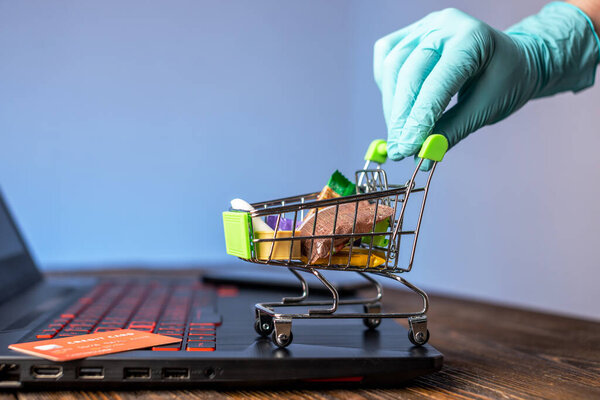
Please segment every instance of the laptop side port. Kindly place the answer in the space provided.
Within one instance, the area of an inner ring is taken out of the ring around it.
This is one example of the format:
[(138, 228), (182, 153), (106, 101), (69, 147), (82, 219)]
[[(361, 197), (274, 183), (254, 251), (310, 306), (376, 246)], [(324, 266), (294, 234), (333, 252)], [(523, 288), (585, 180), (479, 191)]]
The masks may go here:
[(35, 365), (31, 367), (31, 375), (36, 379), (56, 379), (60, 378), (63, 374), (63, 370), (62, 366), (44, 365)]
[(13, 364), (7, 363), (9, 364), (0, 364), (0, 388), (18, 387), (21, 385), (20, 380), (20, 370), (19, 365)]
[(216, 376), (216, 371), (211, 367), (210, 367), (204, 370), (204, 376), (209, 379), (214, 379)]
[(151, 375), (151, 373), (150, 368), (136, 367), (133, 367), (129, 368), (124, 368), (124, 379), (150, 379)]
[(103, 379), (104, 377), (104, 371), (103, 367), (80, 367), (77, 371), (77, 377), (80, 379)]
[(190, 377), (190, 373), (188, 368), (163, 368), (162, 372), (162, 376), (164, 379), (179, 380), (189, 379)]

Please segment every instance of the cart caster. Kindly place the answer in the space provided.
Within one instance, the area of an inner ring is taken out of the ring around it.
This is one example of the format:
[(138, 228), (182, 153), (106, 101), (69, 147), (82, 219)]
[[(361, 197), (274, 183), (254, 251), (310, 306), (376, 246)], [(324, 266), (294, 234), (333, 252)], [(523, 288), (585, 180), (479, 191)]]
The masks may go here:
[(369, 330), (375, 330), (381, 323), (381, 318), (366, 318), (362, 320), (364, 324)]
[(416, 346), (421, 346), (428, 342), (430, 336), (429, 332), (427, 328), (427, 317), (424, 315), (420, 316), (410, 317), (408, 318), (409, 326), (408, 337), (412, 344)]
[(292, 324), (292, 320), (287, 318), (281, 318), (279, 319), (274, 319), (274, 331), (272, 334), (272, 339), (275, 344), (280, 348), (286, 347), (291, 343), (293, 339), (293, 335), (291, 329)]
[(416, 346), (420, 346), (425, 344), (428, 342), (430, 335), (429, 330), (426, 330), (426, 333), (419, 332), (416, 336), (418, 336), (419, 340), (416, 338), (414, 333), (411, 328), (408, 332), (408, 337), (411, 343)]
[(254, 326), (255, 330), (260, 336), (265, 337), (266, 337), (272, 333), (274, 329), (274, 326), (272, 320), (263, 319), (261, 323), (261, 318), (257, 318), (255, 321), (255, 325)]
[(280, 348), (284, 348), (291, 344), (293, 340), (293, 335), (291, 331), (289, 334), (290, 335), (281, 333), (278, 336), (276, 332), (273, 332), (272, 337), (273, 342)]
[[(363, 318), (363, 323), (368, 329), (373, 330), (377, 328), (381, 323), (381, 318), (377, 317), (373, 318)], [(369, 304), (363, 306), (364, 313), (381, 313), (381, 304), (378, 303), (374, 304)]]

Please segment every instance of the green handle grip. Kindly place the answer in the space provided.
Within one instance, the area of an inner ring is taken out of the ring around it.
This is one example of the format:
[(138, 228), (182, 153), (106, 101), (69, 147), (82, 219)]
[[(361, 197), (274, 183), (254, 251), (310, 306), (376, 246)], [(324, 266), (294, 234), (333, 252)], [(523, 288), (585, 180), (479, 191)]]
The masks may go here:
[(387, 144), (385, 140), (379, 139), (375, 139), (377, 140), (372, 141), (369, 146), (364, 158), (367, 161), (378, 162), (376, 163), (382, 164), (386, 162), (387, 156)]
[(428, 137), (424, 142), (418, 155), (419, 158), (427, 159), (438, 162), (442, 161), (445, 154), (448, 149), (448, 142), (445, 136), (438, 134), (433, 134)]
[[(418, 152), (418, 157), (438, 162), (442, 161), (445, 154), (448, 149), (448, 142), (445, 136), (438, 134), (434, 134), (427, 137), (423, 144), (419, 153)], [(370, 144), (364, 158), (367, 161), (377, 162), (377, 163), (381, 164), (385, 163), (387, 156), (387, 144), (385, 140), (377, 139), (370, 143)]]

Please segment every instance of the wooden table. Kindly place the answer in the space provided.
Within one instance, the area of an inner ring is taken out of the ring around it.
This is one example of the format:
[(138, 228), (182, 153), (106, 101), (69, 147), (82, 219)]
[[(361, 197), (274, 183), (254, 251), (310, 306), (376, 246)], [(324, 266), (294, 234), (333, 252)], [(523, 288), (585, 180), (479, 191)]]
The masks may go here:
[[(130, 399), (139, 398), (162, 399), (279, 399), (424, 399), (475, 398), (512, 399), (533, 398), (556, 399), (600, 399), (600, 323), (519, 309), (476, 301), (430, 294), (429, 328), (432, 333), (430, 343), (445, 355), (444, 366), (440, 372), (414, 380), (401, 387), (390, 389), (327, 390), (309, 391), (215, 391), (209, 390), (103, 392), (99, 391), (0, 393), (0, 400), (44, 398), (69, 399)], [(411, 305), (418, 306), (416, 299), (407, 292), (387, 290), (385, 304), (389, 310), (401, 304), (403, 309)], [(190, 271), (177, 271), (183, 276)]]

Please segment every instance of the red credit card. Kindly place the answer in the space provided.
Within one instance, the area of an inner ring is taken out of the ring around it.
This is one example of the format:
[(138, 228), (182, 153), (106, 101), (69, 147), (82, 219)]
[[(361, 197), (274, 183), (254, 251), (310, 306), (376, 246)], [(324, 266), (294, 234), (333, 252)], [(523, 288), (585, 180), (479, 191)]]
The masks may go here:
[(38, 341), (32, 342), (13, 344), (8, 346), (10, 349), (30, 355), (37, 356), (53, 361), (66, 361), (94, 356), (114, 353), (179, 342), (181, 339), (141, 331), (126, 329), (121, 329), (113, 331)]

